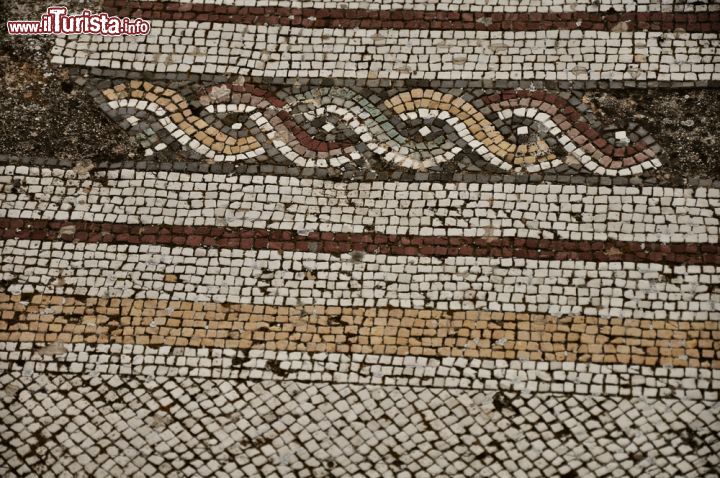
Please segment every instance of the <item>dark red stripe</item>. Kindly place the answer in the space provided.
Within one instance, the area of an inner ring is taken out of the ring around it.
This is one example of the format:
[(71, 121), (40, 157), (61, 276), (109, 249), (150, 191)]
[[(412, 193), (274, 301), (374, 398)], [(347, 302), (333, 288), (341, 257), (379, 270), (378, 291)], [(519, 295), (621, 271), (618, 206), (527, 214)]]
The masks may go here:
[[(262, 249), (339, 254), (357, 251), (378, 254), (443, 257), (462, 256), (563, 260), (652, 262), (672, 265), (689, 264), (720, 265), (720, 245), (705, 243), (666, 244), (617, 241), (583, 241), (480, 237), (446, 237), (369, 233), (363, 234), (320, 232), (312, 232), (306, 235), (293, 231), (212, 227), (137, 225), (75, 221), (28, 220), (0, 218), (0, 239), (53, 240), (174, 246), (225, 248), (252, 250)], [(74, 226), (74, 232), (70, 233), (68, 226)]]
[(505, 13), (399, 10), (369, 10), (365, 9), (257, 7), (181, 3), (177, 2), (147, 2), (116, 0), (109, 0), (103, 5), (106, 11), (115, 15), (148, 19), (205, 21), (262, 25), (274, 25), (323, 28), (421, 29), (440, 30), (508, 31), (567, 30), (585, 30), (608, 31), (620, 23), (624, 23), (628, 31), (650, 30), (668, 32), (680, 29), (689, 32), (720, 32), (720, 12), (675, 13), (669, 12), (583, 12)]

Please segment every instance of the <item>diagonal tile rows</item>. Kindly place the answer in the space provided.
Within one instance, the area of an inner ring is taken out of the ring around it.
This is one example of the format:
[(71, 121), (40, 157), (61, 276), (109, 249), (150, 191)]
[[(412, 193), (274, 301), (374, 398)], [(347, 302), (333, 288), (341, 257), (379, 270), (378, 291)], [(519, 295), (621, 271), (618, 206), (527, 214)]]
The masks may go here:
[(19, 474), (55, 474), (127, 476), (389, 476), (611, 476), (639, 475), (709, 477), (720, 464), (720, 424), (716, 404), (707, 402), (548, 394), (484, 393), (445, 389), (264, 381), (244, 382), (208, 379), (81, 374), (75, 375), (39, 374), (30, 378), (14, 372), (0, 377), (3, 404), (15, 419), (0, 422), (0, 437), (12, 447), (0, 452), (6, 473), (19, 456), (24, 464), (11, 470)]

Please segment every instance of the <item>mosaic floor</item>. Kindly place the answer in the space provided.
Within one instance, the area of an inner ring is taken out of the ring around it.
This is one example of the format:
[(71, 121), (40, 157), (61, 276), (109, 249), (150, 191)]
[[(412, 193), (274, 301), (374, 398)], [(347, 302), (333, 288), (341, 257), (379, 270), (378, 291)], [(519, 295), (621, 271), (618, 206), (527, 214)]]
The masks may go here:
[[(709, 0), (402, 0), (370, 2), (350, 0), (105, 0), (98, 11), (151, 21), (148, 36), (60, 36), (50, 39), (50, 67), (74, 81), (106, 122), (142, 153), (93, 156), (0, 153), (0, 476), (235, 477), (720, 477), (720, 174), (678, 172), (677, 160), (715, 141), (683, 141), (661, 125), (675, 119), (687, 130), (715, 121), (689, 99), (670, 111), (639, 112), (653, 95), (717, 95), (720, 88), (720, 4)], [(720, 146), (706, 162), (720, 162)]]

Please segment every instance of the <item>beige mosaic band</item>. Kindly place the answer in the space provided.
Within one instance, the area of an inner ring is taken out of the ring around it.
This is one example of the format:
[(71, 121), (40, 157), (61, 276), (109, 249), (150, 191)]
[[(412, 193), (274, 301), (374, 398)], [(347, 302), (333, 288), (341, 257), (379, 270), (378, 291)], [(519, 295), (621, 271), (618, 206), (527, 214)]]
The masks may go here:
[(28, 298), (0, 294), (0, 341), (159, 345), (312, 352), (365, 353), (395, 355), (560, 361), (665, 366), (720, 368), (720, 321), (637, 320), (576, 316), (555, 317), (550, 315), (473, 311), (447, 311), (389, 308), (281, 307), (182, 301), (82, 298), (54, 295), (34, 295)]

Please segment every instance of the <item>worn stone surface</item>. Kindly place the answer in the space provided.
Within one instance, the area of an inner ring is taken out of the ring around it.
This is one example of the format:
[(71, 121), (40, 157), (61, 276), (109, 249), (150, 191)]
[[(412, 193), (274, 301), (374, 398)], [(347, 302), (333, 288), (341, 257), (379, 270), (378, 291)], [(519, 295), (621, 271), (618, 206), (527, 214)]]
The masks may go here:
[[(4, 21), (14, 19), (36, 19), (48, 7), (47, 3), (34, 0), (27, 2), (8, 1), (0, 3), (0, 16), (4, 19), (0, 29), (0, 70), (4, 79), (0, 84), (0, 109), (2, 116), (0, 123), (0, 149), (6, 154), (52, 157), (73, 162), (130, 159), (142, 157), (142, 148), (96, 108), (90, 94), (83, 86), (87, 77), (72, 75), (68, 69), (50, 64), (50, 52), (54, 40), (52, 36), (17, 37), (8, 35)], [(73, 1), (63, 3), (70, 8), (96, 8), (98, 2), (83, 2)]]

